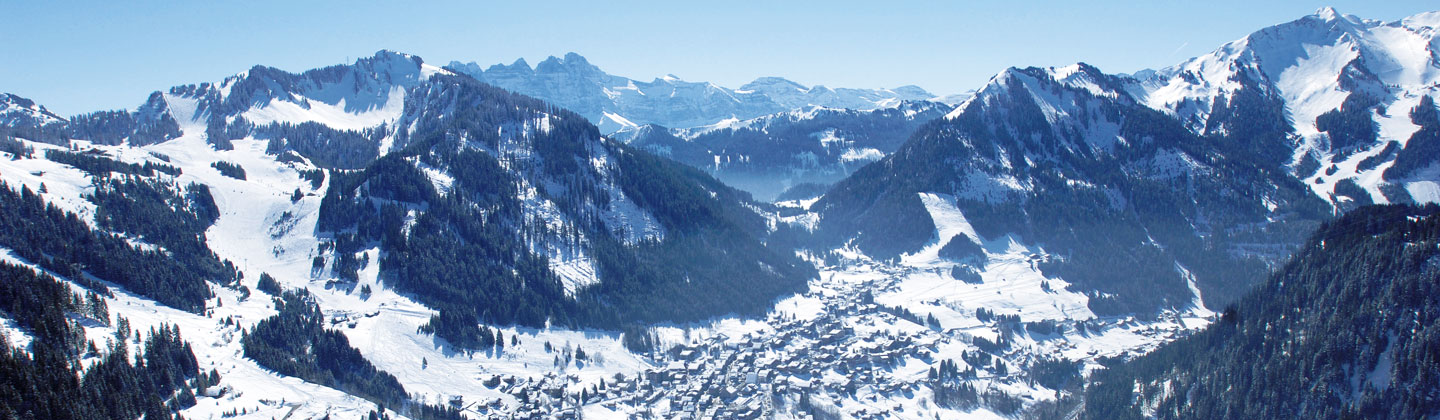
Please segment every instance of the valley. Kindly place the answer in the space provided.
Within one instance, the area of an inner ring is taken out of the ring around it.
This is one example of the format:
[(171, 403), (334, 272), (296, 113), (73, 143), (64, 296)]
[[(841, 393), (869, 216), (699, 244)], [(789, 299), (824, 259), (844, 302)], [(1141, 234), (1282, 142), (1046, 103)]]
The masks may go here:
[(912, 85), (873, 89), (826, 87), (765, 76), (736, 88), (666, 76), (647, 82), (607, 73), (578, 54), (490, 67), (458, 61), (440, 67), (409, 53), (383, 50), (349, 63), (293, 72), (262, 65), (213, 81), (157, 89), (132, 109), (62, 116), (23, 96), (0, 95), (0, 418), (287, 419), (890, 419), (1433, 418), (1440, 415), (1435, 299), (1440, 195), (1440, 11), (1380, 22), (1323, 8), (1161, 69), (1111, 74), (1089, 64), (1005, 68), (973, 90), (941, 96)]

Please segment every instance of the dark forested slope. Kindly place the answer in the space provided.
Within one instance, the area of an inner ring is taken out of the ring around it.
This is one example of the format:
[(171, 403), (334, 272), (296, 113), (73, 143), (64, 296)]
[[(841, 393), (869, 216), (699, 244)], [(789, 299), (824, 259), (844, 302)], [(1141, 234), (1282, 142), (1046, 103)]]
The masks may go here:
[(1208, 330), (1162, 347), (1147, 355), (1096, 373), (1085, 392), (1083, 419), (1304, 419), (1329, 418), (1402, 419), (1431, 418), (1440, 412), (1440, 299), (1440, 207), (1376, 206), (1359, 209), (1323, 226), (1282, 270), (1228, 310)]

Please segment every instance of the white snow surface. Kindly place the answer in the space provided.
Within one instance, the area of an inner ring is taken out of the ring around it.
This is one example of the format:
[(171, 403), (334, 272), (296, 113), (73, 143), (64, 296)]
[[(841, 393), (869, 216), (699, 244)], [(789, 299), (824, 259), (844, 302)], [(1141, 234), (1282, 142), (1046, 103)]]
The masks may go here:
[[(272, 275), (286, 288), (305, 288), (314, 295), (327, 316), (376, 367), (396, 375), (408, 391), (436, 404), (458, 395), (471, 402), (498, 398), (513, 404), (514, 399), (480, 384), (493, 375), (535, 377), (551, 373), (574, 374), (579, 383), (591, 383), (618, 373), (634, 374), (649, 365), (620, 347), (618, 332), (529, 329), (499, 326), (507, 337), (518, 336), (522, 344), (507, 347), (503, 353), (459, 354), (430, 336), (416, 333), (418, 327), (427, 322), (434, 311), (377, 283), (379, 254), (374, 248), (365, 252), (370, 262), (355, 288), (328, 286), (329, 272), (312, 273), (310, 265), (320, 239), (314, 235), (320, 199), (328, 185), (313, 190), (296, 172), (307, 167), (280, 163), (264, 153), (266, 141), (249, 139), (233, 141), (234, 150), (216, 151), (191, 130), (184, 137), (143, 148), (76, 143), (85, 149), (93, 148), (121, 161), (135, 162), (155, 159), (151, 152), (163, 154), (184, 173), (173, 180), (180, 183), (198, 182), (209, 186), (222, 215), (206, 233), (209, 245), (221, 258), (237, 264), (254, 296), (242, 302), (236, 292), (215, 286), (217, 299), (211, 302), (212, 318), (175, 310), (121, 290), (108, 302), (112, 314), (129, 318), (135, 327), (143, 330), (164, 323), (179, 324), (184, 337), (193, 344), (203, 370), (218, 369), (225, 385), (237, 391), (221, 398), (201, 398), (200, 404), (183, 412), (188, 418), (208, 418), (230, 410), (250, 410), (246, 418), (281, 418), (294, 411), (293, 416), (316, 418), (328, 414), (357, 418), (374, 408), (373, 404), (338, 391), (271, 373), (241, 355), (238, 327), (224, 327), (220, 320), (232, 316), (243, 329), (274, 313), (270, 300), (254, 285), (262, 272)], [(37, 191), (43, 181), (48, 192), (41, 196), (65, 209), (93, 216), (93, 205), (81, 198), (91, 181), (80, 171), (39, 158), (13, 160), (0, 158), (0, 177), (15, 189), (23, 185)], [(553, 355), (543, 350), (544, 344), (585, 348), (594, 361), (557, 367), (551, 365)], [(222, 160), (235, 163), (246, 169), (246, 181), (222, 176), (209, 163)], [(593, 277), (593, 268), (582, 261), (569, 260), (558, 271), (576, 278)], [(12, 344), (26, 345), (27, 337), (7, 320), (0, 327)], [(90, 332), (101, 344), (110, 333), (103, 327)], [(306, 196), (292, 204), (289, 194), (299, 188)], [(374, 293), (362, 296), (359, 286), (370, 286)], [(35, 143), (37, 150), (53, 146)]]
[(65, 122), (65, 118), (51, 112), (42, 105), (28, 99), (6, 93), (0, 93), (0, 122), (6, 123), (11, 122), (22, 122), (39, 126)]
[[(1420, 202), (1434, 199), (1429, 184), (1437, 179), (1423, 175), (1402, 180), (1389, 180), (1382, 178), (1393, 157), (1382, 157), (1380, 164), (1361, 168), (1359, 163), (1378, 154), (1391, 141), (1402, 147), (1417, 129), (1408, 115), (1424, 96), (1440, 97), (1440, 39), (1436, 35), (1440, 12), (1427, 12), (1392, 22), (1367, 20), (1326, 8), (1296, 20), (1262, 29), (1205, 54), (1166, 68), (1119, 76), (1119, 86), (1101, 83), (1084, 65), (1031, 69), (1006, 68), (946, 116), (953, 119), (979, 105), (1003, 112), (1014, 84), (1020, 84), (1056, 130), (1079, 128), (1085, 143), (1067, 147), (1088, 147), (1106, 152), (1127, 140), (1118, 135), (1118, 121), (1078, 121), (1077, 115), (1104, 115), (1094, 109), (1085, 109), (1074, 99), (1078, 90), (1098, 97), (1131, 100), (1174, 116), (1194, 132), (1208, 135), (1206, 121), (1216, 103), (1229, 103), (1245, 85), (1240, 80), (1250, 79), (1263, 94), (1274, 94), (1285, 103), (1285, 111), (1294, 128), (1292, 160), (1282, 163), (1294, 169), (1305, 159), (1316, 158), (1322, 165), (1315, 173), (1295, 173), (1320, 198), (1335, 202), (1332, 194), (1339, 181), (1354, 181), (1378, 203), (1390, 202), (1379, 188), (1386, 183), (1400, 184)], [(1331, 150), (1329, 134), (1320, 131), (1315, 120), (1322, 114), (1336, 110), (1352, 93), (1373, 98), (1380, 102), (1371, 115), (1378, 129), (1376, 142), (1350, 150)], [(1157, 176), (1173, 176), (1178, 162), (1157, 162)]]
[[(1241, 85), (1235, 78), (1241, 76), (1266, 83), (1261, 88), (1275, 92), (1285, 101), (1287, 113), (1295, 125), (1298, 145), (1293, 164), (1307, 154), (1320, 158), (1322, 169), (1338, 165), (1335, 173), (1297, 174), (1321, 197), (1328, 200), (1337, 182), (1350, 178), (1370, 193), (1372, 200), (1381, 204), (1389, 201), (1378, 189), (1385, 180), (1380, 177), (1390, 162), (1364, 170), (1356, 169), (1359, 162), (1378, 153), (1390, 140), (1403, 144), (1417, 128), (1410, 121), (1409, 110), (1419, 103), (1420, 96), (1440, 96), (1440, 62), (1435, 59), (1440, 43), (1437, 37), (1437, 12), (1427, 12), (1393, 22), (1366, 20), (1326, 7), (1309, 16), (1261, 30), (1191, 60), (1144, 75), (1133, 90), (1143, 103), (1187, 121), (1203, 122), (1216, 100), (1228, 100)], [(1345, 157), (1330, 152), (1325, 145), (1329, 137), (1315, 126), (1318, 115), (1337, 109), (1352, 92), (1377, 98), (1385, 113), (1371, 115), (1380, 127), (1376, 144)], [(1375, 77), (1371, 82), (1360, 75), (1352, 87), (1341, 82), (1357, 63)], [(1408, 189), (1418, 189), (1422, 196), (1428, 192), (1423, 185)], [(1203, 123), (1190, 128), (1203, 131)]]
[(405, 90), (401, 86), (390, 87), (386, 102), (377, 106), (357, 113), (347, 112), (346, 98), (341, 98), (334, 104), (317, 101), (305, 100), (303, 104), (286, 100), (277, 100), (266, 106), (252, 109), (242, 114), (247, 120), (260, 125), (275, 123), (297, 124), (307, 122), (323, 122), (330, 127), (343, 130), (359, 130), (378, 126), (383, 123), (393, 123), (398, 120), (403, 110)]

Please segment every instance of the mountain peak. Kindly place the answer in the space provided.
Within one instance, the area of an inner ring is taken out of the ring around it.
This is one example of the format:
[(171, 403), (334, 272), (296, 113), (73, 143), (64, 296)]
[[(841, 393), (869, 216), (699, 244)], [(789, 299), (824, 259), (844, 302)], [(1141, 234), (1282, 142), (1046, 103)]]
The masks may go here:
[(418, 56), (386, 50), (379, 50), (372, 56), (358, 59), (354, 64), (355, 69), (367, 69), (373, 73), (406, 74), (415, 73), (423, 66), (423, 60)]
[(47, 110), (43, 105), (39, 105), (32, 100), (16, 95), (8, 93), (0, 93), (0, 105), (9, 108), (16, 107), (29, 110), (40, 113), (50, 115), (54, 115)]
[(909, 96), (922, 97), (934, 97), (935, 95), (916, 85), (904, 85), (891, 90), (897, 93)]
[(1332, 7), (1324, 7), (1316, 10), (1313, 14), (1301, 19), (1302, 20), (1316, 20), (1327, 23), (1334, 24), (1340, 24), (1352, 26), (1362, 26), (1366, 24), (1365, 20), (1359, 17), (1353, 15), (1341, 13)]
[(1401, 20), (1402, 24), (1408, 27), (1424, 27), (1433, 28), (1440, 27), (1440, 10), (1420, 13)]
[(373, 62), (382, 61), (393, 61), (397, 60), (408, 61), (420, 61), (419, 57), (414, 55), (385, 49), (381, 49), (370, 57), (357, 59), (357, 63), (369, 61)]
[(492, 70), (498, 67), (503, 68), (507, 68), (513, 70), (518, 70), (522, 69), (526, 71), (530, 71), (533, 70), (526, 60), (522, 57), (518, 58), (508, 66), (501, 64), (497, 64), (491, 67)]
[(573, 52), (569, 52), (564, 55), (563, 59), (566, 63), (573, 64), (589, 64), (588, 60), (580, 54)]
[(551, 73), (568, 72), (573, 73), (577, 72), (584, 73), (603, 73), (599, 68), (591, 64), (582, 56), (574, 52), (566, 53), (562, 59), (551, 55), (535, 66), (535, 71), (539, 73)]
[[(1023, 74), (1024, 76), (1026, 68), (1023, 68), (1014, 66), (1010, 66), (993, 76), (990, 81), (986, 83), (986, 86), (996, 84), (1005, 85), (1011, 80)], [(1032, 66), (1031, 69), (1035, 69)]]
[(811, 87), (780, 77), (761, 77), (736, 89), (704, 81), (687, 81), (672, 73), (643, 81), (606, 73), (578, 53), (570, 52), (561, 57), (548, 57), (532, 70), (521, 59), (512, 65), (496, 64), (482, 70), (479, 64), (453, 61), (446, 67), (499, 87), (551, 102), (581, 114), (608, 132), (636, 125), (653, 124), (677, 128), (692, 128), (706, 126), (733, 118), (745, 120), (788, 111), (806, 109), (813, 105), (829, 108), (868, 110), (893, 107), (901, 100), (936, 100), (935, 96), (913, 85), (892, 89), (864, 89)]
[(779, 89), (793, 89), (799, 91), (805, 91), (810, 88), (782, 77), (768, 76), (758, 78), (751, 82), (741, 86), (740, 90), (756, 90), (760, 88)]
[(1081, 106), (1073, 93), (1086, 92), (1091, 96), (1108, 98), (1123, 104), (1134, 104), (1134, 95), (1126, 90), (1124, 79), (1109, 75), (1086, 63), (1080, 63), (1059, 67), (1010, 67), (996, 74), (983, 87), (962, 99), (951, 99), (959, 105), (945, 117), (953, 120), (963, 114), (999, 104), (1005, 104), (1016, 99), (1017, 92), (1021, 92), (1022, 101), (1033, 101), (1051, 112), (1067, 113)]
[(0, 93), (0, 122), (24, 118), (39, 125), (65, 121), (65, 118), (51, 112), (43, 106), (27, 98), (8, 93)]

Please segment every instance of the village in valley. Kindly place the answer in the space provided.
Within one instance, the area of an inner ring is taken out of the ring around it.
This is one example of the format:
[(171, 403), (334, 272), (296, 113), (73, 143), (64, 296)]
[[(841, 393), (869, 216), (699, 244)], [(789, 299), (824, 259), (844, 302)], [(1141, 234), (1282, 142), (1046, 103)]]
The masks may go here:
[[(550, 342), (557, 370), (541, 376), (492, 375), (484, 379), (484, 385), (512, 397), (470, 401), (455, 397), (450, 404), (489, 418), (555, 418), (614, 417), (692, 419), (707, 418), (954, 418), (962, 415), (1003, 418), (1039, 401), (1052, 401), (1070, 394), (1084, 370), (1098, 366), (1099, 360), (1145, 350), (1206, 324), (1192, 313), (1172, 313), (1144, 323), (1133, 318), (1023, 321), (1019, 314), (995, 313), (977, 306), (962, 315), (953, 309), (934, 313), (917, 312), (920, 308), (945, 306), (945, 302), (888, 303), (888, 297), (903, 293), (905, 279), (934, 273), (866, 261), (825, 275), (804, 294), (783, 301), (763, 321), (727, 322), (708, 328), (656, 328), (654, 348), (640, 352), (651, 367), (633, 375), (618, 373), (607, 379), (584, 381), (575, 373), (593, 362), (584, 350)], [(937, 387), (960, 391), (938, 396)], [(1061, 368), (1055, 369), (1031, 369), (1045, 363)], [(1132, 345), (1099, 345), (1128, 340)], [(1039, 370), (1056, 377), (1038, 378)], [(939, 373), (948, 367), (959, 375)]]

